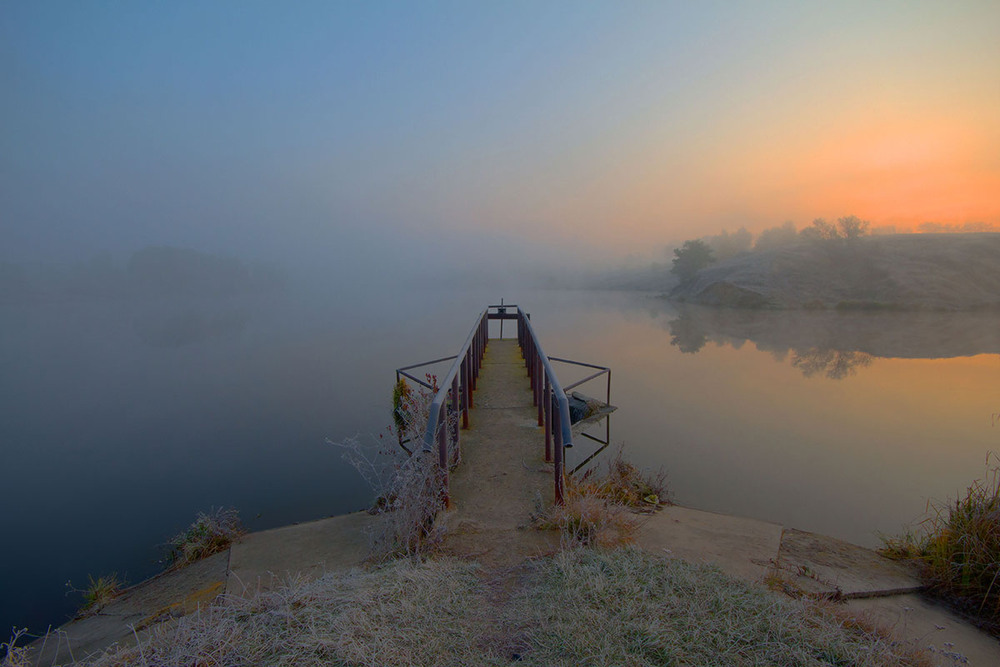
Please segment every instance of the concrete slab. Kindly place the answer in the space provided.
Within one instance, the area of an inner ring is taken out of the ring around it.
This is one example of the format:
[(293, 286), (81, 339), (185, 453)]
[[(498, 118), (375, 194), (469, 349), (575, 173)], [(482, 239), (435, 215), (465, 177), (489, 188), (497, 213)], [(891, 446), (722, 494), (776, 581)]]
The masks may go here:
[(911, 642), (919, 648), (927, 648), (934, 663), (943, 667), (964, 664), (980, 667), (993, 667), (1000, 664), (1000, 641), (968, 624), (957, 615), (917, 594), (907, 594), (896, 596), (850, 600), (846, 602), (848, 609), (875, 623), (892, 631), (900, 640)]
[(762, 581), (772, 566), (780, 548), (782, 529), (780, 525), (752, 519), (735, 517), (692, 509), (674, 505), (666, 507), (645, 519), (638, 535), (637, 545), (641, 548), (657, 554), (699, 563), (713, 563), (732, 576), (748, 581)]
[(363, 511), (249, 534), (232, 547), (226, 591), (227, 595), (247, 596), (273, 587), (292, 575), (314, 579), (331, 570), (346, 569), (360, 564), (368, 556), (370, 541), (367, 532), (379, 518)]
[(782, 537), (776, 573), (792, 587), (808, 594), (850, 598), (884, 596), (918, 591), (923, 587), (911, 566), (905, 563), (888, 559), (872, 550), (829, 537), (793, 529), (786, 529)]
[(117, 643), (133, 645), (137, 633), (141, 638), (147, 629), (160, 622), (187, 614), (211, 603), (224, 592), (230, 552), (226, 551), (196, 562), (181, 569), (165, 572), (128, 589), (94, 615), (76, 619), (62, 626), (47, 637), (33, 643), (32, 664), (41, 665), (66, 664), (81, 660)]

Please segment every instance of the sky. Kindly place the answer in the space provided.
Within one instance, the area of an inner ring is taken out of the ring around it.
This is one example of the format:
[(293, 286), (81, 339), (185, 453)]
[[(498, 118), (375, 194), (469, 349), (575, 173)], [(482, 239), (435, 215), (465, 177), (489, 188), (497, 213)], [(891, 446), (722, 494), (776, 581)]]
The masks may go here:
[(0, 10), (0, 261), (62, 258), (162, 244), (257, 257), (371, 264), (419, 254), (418, 263), (473, 261), (485, 254), (518, 254), (542, 260), (638, 254), (689, 238), (745, 226), (754, 232), (792, 219), (801, 228), (815, 218), (851, 215), (904, 230), (920, 223), (1000, 222), (1000, 2), (536, 2), (187, 2), (3, 1)]

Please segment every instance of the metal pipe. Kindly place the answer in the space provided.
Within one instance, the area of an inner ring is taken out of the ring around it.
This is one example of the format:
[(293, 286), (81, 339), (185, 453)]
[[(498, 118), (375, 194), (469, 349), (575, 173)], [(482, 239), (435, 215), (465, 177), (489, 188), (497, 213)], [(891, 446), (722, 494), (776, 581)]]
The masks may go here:
[(564, 391), (568, 391), (576, 387), (600, 376), (609, 371), (607, 370), (602, 370), (587, 377), (564, 387)]
[(444, 357), (430, 361), (424, 362), (403, 367), (396, 370), (401, 371), (409, 370), (423, 366), (430, 365), (441, 362), (455, 359), (458, 355), (451, 355), (453, 356)]
[(477, 321), (478, 325), (474, 326), (460, 352), (455, 358), (448, 372), (442, 380), (440, 387), (433, 400), (429, 409), (429, 417), (427, 427), (424, 434), (424, 451), (432, 451), (438, 436), (438, 426), (441, 422), (443, 409), (452, 380), (458, 372), (461, 366), (461, 357), (473, 346), (477, 331), (481, 330), (487, 314), (485, 309), (480, 315)]
[(549, 361), (565, 363), (582, 366), (598, 369), (605, 370), (609, 370), (608, 367), (587, 363), (562, 358), (552, 357), (548, 357)]

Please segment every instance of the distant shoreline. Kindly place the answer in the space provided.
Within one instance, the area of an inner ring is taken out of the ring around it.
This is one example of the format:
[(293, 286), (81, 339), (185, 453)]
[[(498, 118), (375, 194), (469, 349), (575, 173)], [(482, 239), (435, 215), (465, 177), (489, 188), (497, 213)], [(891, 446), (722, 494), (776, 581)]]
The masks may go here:
[(847, 245), (803, 241), (772, 249), (746, 253), (700, 270), (697, 275), (673, 288), (666, 296), (672, 301), (731, 308), (794, 310), (800, 309), (866, 311), (1000, 311), (1000, 233), (966, 233), (962, 234), (915, 234), (862, 237)]

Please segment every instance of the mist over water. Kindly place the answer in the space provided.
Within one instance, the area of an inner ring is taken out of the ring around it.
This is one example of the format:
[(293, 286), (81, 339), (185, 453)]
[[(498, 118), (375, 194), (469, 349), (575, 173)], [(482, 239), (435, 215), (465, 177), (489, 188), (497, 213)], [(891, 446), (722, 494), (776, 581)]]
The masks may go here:
[[(996, 317), (978, 314), (956, 328), (953, 315), (896, 314), (834, 318), (834, 314), (748, 313), (677, 308), (648, 294), (518, 288), (518, 272), (480, 274), (497, 282), (496, 288), (460, 287), (462, 280), (428, 281), (406, 267), (393, 280), (349, 281), (350, 271), (286, 271), (275, 289), (147, 293), (100, 294), (14, 300), (0, 305), (0, 430), (6, 474), (0, 531), (12, 538), (0, 557), (3, 591), (0, 623), (42, 629), (64, 622), (81, 601), (64, 586), (116, 570), (135, 583), (161, 570), (165, 542), (210, 507), (235, 506), (251, 531), (365, 508), (372, 492), (326, 440), (376, 434), (388, 426), (394, 368), (456, 353), (481, 308), (502, 298), (526, 308), (548, 354), (613, 367), (611, 440), (642, 466), (666, 469), (674, 499), (684, 505), (765, 519), (874, 546), (874, 531), (894, 532), (919, 515), (927, 499), (951, 496), (981, 472), (985, 454), (1000, 438), (990, 422), (998, 357)], [(582, 439), (567, 455), (572, 468), (597, 447)], [(559, 367), (564, 383), (576, 380), (581, 370)], [(603, 396), (603, 386), (583, 386), (585, 392)]]

